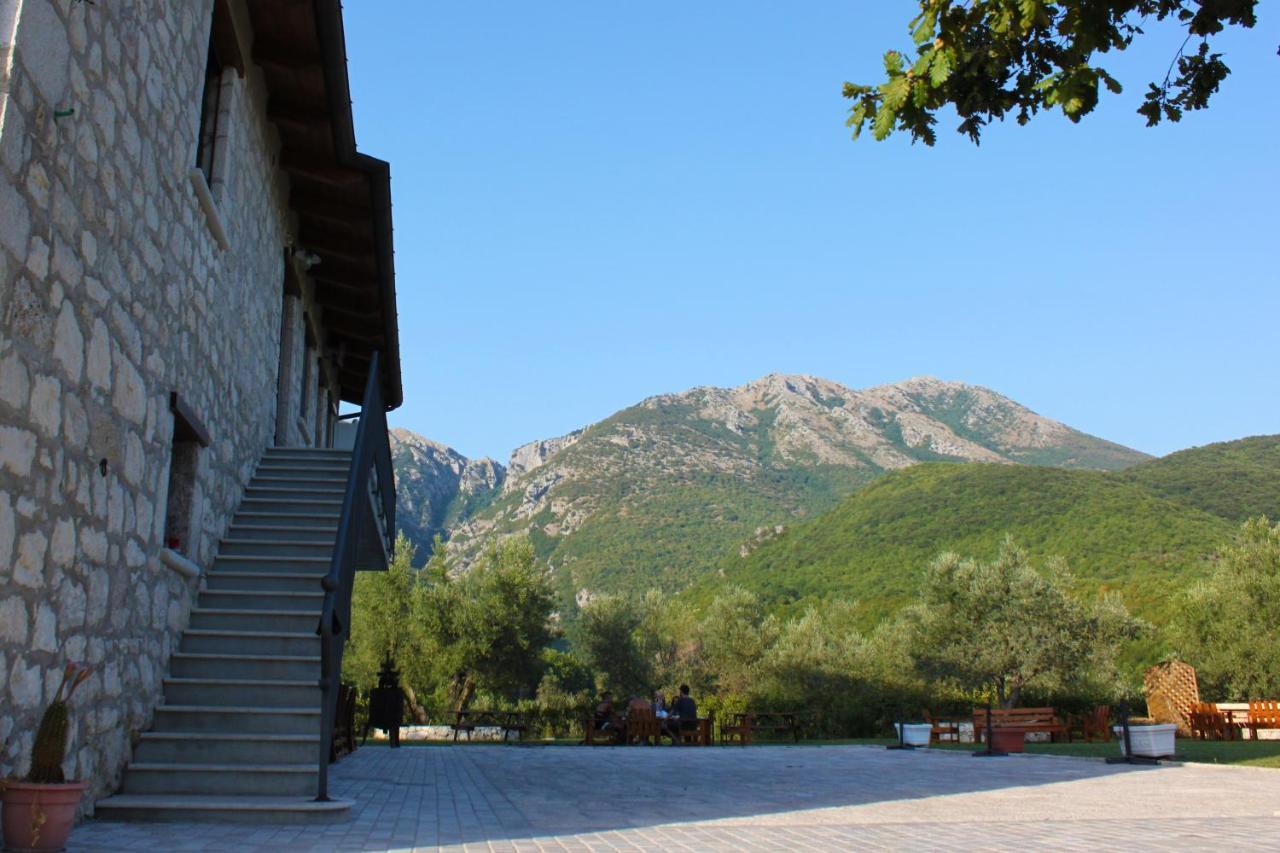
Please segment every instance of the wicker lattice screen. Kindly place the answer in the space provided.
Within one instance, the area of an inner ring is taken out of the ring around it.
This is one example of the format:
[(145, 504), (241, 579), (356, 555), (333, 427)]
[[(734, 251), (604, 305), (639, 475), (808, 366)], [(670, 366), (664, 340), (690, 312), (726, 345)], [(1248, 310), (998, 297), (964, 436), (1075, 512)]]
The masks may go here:
[(1144, 684), (1149, 716), (1159, 723), (1176, 723), (1184, 736), (1190, 736), (1188, 713), (1191, 707), (1200, 701), (1196, 671), (1192, 666), (1180, 661), (1172, 661), (1149, 668), (1145, 673)]

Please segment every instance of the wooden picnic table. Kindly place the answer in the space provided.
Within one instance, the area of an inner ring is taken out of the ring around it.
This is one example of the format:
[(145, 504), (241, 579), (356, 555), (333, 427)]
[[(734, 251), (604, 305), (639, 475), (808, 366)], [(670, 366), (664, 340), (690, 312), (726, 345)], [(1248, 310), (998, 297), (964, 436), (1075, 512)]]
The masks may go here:
[(794, 712), (744, 712), (731, 715), (732, 722), (721, 726), (721, 743), (731, 742), (736, 737), (741, 745), (750, 745), (756, 732), (768, 732), (774, 734), (791, 734), (795, 742), (799, 742), (799, 724), (798, 719), (801, 715)]
[(513, 711), (472, 710), (456, 711), (456, 719), (451, 725), (453, 732), (453, 739), (456, 743), (459, 733), (465, 732), (469, 741), (475, 728), (501, 728), (504, 742), (509, 733), (515, 731), (519, 737), (523, 737), (527, 727), (523, 713)]
[[(594, 745), (599, 743), (628, 744), (644, 739), (658, 743), (661, 736), (671, 734), (671, 725), (681, 722), (676, 718), (657, 719), (650, 713), (638, 719), (628, 720), (624, 715), (616, 718), (616, 726), (603, 730), (596, 728), (597, 722), (594, 715), (586, 718), (583, 724), (584, 736), (581, 745)], [(678, 728), (679, 742), (710, 746), (713, 742), (713, 718), (709, 717), (696, 717), (696, 726)]]

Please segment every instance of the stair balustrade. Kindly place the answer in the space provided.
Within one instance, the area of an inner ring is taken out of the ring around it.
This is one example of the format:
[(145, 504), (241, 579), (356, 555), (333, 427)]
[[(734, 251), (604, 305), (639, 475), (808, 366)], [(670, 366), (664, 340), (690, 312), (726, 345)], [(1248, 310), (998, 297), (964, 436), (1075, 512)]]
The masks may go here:
[(357, 427), (349, 472), (329, 571), (321, 581), (324, 597), (319, 627), (321, 665), (320, 680), (321, 724), (316, 801), (328, 801), (328, 775), (339, 690), (343, 653), (350, 626), (351, 601), (355, 572), (361, 570), (385, 570), (393, 554), (395, 523), (395, 491), (384, 400), (380, 380), (380, 353), (373, 352)]

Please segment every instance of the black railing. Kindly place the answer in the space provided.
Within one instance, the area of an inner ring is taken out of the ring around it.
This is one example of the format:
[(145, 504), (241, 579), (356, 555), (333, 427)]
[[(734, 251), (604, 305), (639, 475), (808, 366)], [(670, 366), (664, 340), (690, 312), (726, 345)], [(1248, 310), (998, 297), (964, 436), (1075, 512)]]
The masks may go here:
[(327, 801), (327, 770), (332, 757), (332, 741), (339, 694), (343, 653), (349, 629), (353, 583), (356, 571), (385, 569), (393, 553), (395, 522), (395, 492), (384, 401), (381, 390), (379, 353), (372, 356), (353, 448), (351, 465), (329, 570), (320, 583), (325, 593), (318, 633), (321, 643), (320, 701), (321, 715), (317, 801)]

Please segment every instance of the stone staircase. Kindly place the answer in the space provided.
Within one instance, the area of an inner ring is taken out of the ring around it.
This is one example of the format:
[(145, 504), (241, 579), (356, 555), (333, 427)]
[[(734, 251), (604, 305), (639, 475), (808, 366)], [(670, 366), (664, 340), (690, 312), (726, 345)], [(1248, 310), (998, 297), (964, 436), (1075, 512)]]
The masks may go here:
[(141, 734), (119, 793), (95, 804), (98, 819), (269, 822), (319, 822), (347, 819), (350, 801), (315, 802), (320, 736), (320, 642), (316, 634), (323, 598), (320, 581), (329, 568), (351, 457), (348, 450), (273, 448), (267, 451), (248, 488), (199, 595), (164, 682), (164, 703), (157, 708), (151, 730)]

